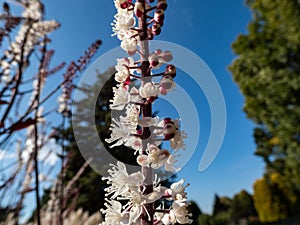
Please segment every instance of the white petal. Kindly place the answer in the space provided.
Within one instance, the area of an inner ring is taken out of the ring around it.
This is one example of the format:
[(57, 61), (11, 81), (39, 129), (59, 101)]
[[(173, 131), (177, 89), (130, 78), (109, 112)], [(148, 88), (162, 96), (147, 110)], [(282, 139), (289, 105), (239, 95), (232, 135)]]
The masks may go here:
[(139, 155), (137, 158), (137, 163), (142, 166), (144, 166), (144, 167), (149, 165), (148, 156), (146, 155)]

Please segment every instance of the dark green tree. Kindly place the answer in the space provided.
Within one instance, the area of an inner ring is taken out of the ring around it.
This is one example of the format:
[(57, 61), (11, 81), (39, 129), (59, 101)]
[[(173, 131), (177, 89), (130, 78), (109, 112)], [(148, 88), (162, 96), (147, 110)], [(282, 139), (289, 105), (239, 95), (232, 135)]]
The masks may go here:
[(253, 12), (253, 18), (248, 27), (248, 34), (239, 36), (232, 46), (237, 57), (229, 68), (233, 75), (234, 79), (239, 86), (245, 98), (244, 110), (249, 118), (255, 122), (257, 126), (254, 131), (254, 135), (257, 148), (255, 153), (263, 158), (266, 164), (266, 173), (271, 173), (276, 172), (281, 174), (287, 187), (294, 195), (298, 196), (298, 201), (292, 208), (300, 209), (299, 205), (300, 187), (300, 85), (300, 2), (297, 0), (246, 0), (247, 4)]
[(205, 213), (204, 213), (200, 215), (199, 214), (198, 220), (198, 224), (201, 225), (213, 225), (212, 216)]
[(202, 213), (199, 207), (196, 202), (192, 201), (189, 204), (188, 208), (187, 208), (190, 213), (192, 213), (192, 216), (190, 218), (193, 220), (192, 225), (197, 225), (199, 224), (198, 219), (198, 218)]
[(244, 219), (248, 220), (249, 218), (257, 216), (257, 213), (254, 204), (252, 196), (247, 192), (243, 190), (241, 191), (233, 197), (231, 205), (232, 218), (236, 223), (241, 220)]
[[(65, 184), (71, 180), (80, 169), (86, 160), (82, 155), (78, 148), (78, 144), (81, 142), (88, 142), (95, 143), (96, 147), (98, 139), (97, 135), (103, 140), (108, 137), (109, 133), (110, 120), (109, 99), (112, 98), (113, 94), (111, 87), (115, 84), (113, 78), (114, 71), (113, 67), (102, 74), (95, 70), (95, 75), (97, 78), (95, 85), (88, 85), (86, 84), (78, 90), (85, 96), (78, 102), (74, 102), (77, 108), (75, 117), (73, 119), (78, 119), (86, 126), (94, 126), (94, 124), (88, 124), (90, 113), (87, 106), (91, 103), (96, 103), (95, 110), (95, 120), (98, 131), (100, 131), (98, 134), (92, 133), (86, 128), (86, 132), (82, 132), (80, 140), (75, 140), (72, 126), (61, 132), (61, 137), (67, 140), (69, 144), (66, 146), (66, 150), (68, 157), (68, 161), (66, 171)], [(103, 207), (105, 194), (104, 191), (106, 184), (101, 178), (100, 174), (93, 168), (88, 166), (74, 185), (74, 189), (78, 189), (79, 193), (80, 193), (77, 201), (76, 208), (81, 208), (91, 213), (98, 211)], [(99, 93), (97, 82), (103, 82), (108, 77), (112, 77), (107, 80), (99, 95), (96, 93)], [(101, 163), (103, 159), (97, 158), (92, 161), (92, 166)], [(91, 149), (91, 156), (93, 156), (96, 149)]]
[(227, 197), (219, 197), (216, 193), (214, 200), (213, 211), (213, 215), (217, 215), (218, 213), (223, 212), (229, 210), (231, 206), (231, 202), (232, 200)]

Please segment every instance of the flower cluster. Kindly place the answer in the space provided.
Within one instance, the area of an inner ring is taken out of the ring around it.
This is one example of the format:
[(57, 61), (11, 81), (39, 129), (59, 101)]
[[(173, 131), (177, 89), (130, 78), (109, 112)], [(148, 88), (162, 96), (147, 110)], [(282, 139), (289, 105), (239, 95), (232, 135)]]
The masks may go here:
[(14, 42), (11, 42), (9, 47), (4, 56), (0, 61), (1, 69), (0, 73), (2, 82), (7, 83), (11, 80), (11, 71), (17, 69), (17, 65), (21, 63), (26, 64), (28, 59), (27, 59), (31, 54), (36, 46), (45, 44), (43, 42), (44, 36), (50, 33), (59, 28), (60, 24), (54, 20), (44, 21), (42, 17), (43, 13), (43, 7), (42, 3), (38, 0), (30, 0), (23, 3), (24, 9), (22, 16), (24, 17), (23, 24), (21, 25), (17, 35), (16, 36)]
[[(153, 191), (148, 194), (144, 194), (145, 189), (141, 188), (141, 186), (145, 178), (141, 172), (139, 172), (128, 174), (126, 167), (123, 163), (119, 162), (118, 161), (117, 166), (112, 165), (112, 169), (108, 171), (111, 176), (104, 178), (110, 186), (105, 190), (109, 193), (106, 194), (107, 198), (105, 203), (106, 209), (101, 209), (101, 211), (105, 216), (105, 220), (102, 225), (118, 224), (122, 225), (129, 224), (141, 224), (141, 215), (144, 210), (149, 218), (151, 217), (150, 213), (146, 207), (146, 204), (153, 203), (164, 198), (167, 201), (172, 201), (171, 209), (162, 209), (163, 205), (158, 206), (154, 211), (155, 224), (161, 223), (165, 225), (178, 223), (183, 224), (191, 223), (192, 221), (187, 217), (192, 215), (187, 212), (186, 194), (185, 190), (188, 185), (184, 185), (184, 180), (174, 183), (169, 188), (159, 185), (157, 179), (154, 180)], [(123, 205), (117, 200), (127, 200), (127, 204)]]
[[(161, 28), (164, 24), (165, 13), (167, 6), (166, 0), (157, 0), (156, 5), (152, 6), (156, 0), (135, 0), (114, 0), (117, 11), (113, 24), (113, 33), (120, 39), (122, 48), (128, 53), (129, 57), (117, 59), (115, 79), (119, 84), (113, 88), (114, 97), (110, 101), (110, 109), (120, 111), (119, 118), (113, 118), (111, 126), (111, 137), (105, 140), (113, 147), (124, 145), (134, 150), (137, 155), (137, 163), (142, 167), (141, 172), (128, 174), (126, 167), (123, 163), (119, 162), (108, 171), (109, 176), (104, 178), (110, 186), (107, 189), (106, 209), (101, 210), (105, 217), (103, 225), (114, 224), (162, 224), (166, 225), (179, 223), (184, 224), (191, 223), (190, 214), (187, 210), (187, 195), (184, 189), (189, 185), (184, 185), (184, 180), (174, 183), (169, 188), (160, 185), (155, 171), (163, 169), (170, 172), (175, 172), (179, 170), (175, 165), (180, 150), (185, 150), (184, 140), (187, 134), (180, 129), (180, 119), (152, 117), (152, 105), (161, 95), (165, 95), (175, 89), (176, 67), (170, 63), (173, 57), (171, 52), (158, 49), (150, 53), (147, 42), (161, 33)], [(161, 145), (165, 142), (169, 142), (170, 150), (162, 149)], [(141, 59), (137, 61), (130, 57), (138, 53)]]

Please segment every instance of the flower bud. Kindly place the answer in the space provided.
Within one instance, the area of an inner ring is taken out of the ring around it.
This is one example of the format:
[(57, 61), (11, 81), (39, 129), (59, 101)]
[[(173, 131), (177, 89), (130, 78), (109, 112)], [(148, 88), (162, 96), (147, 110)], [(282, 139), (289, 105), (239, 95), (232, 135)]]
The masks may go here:
[(152, 34), (157, 35), (159, 35), (161, 32), (161, 28), (160, 24), (156, 23), (154, 23), (151, 29), (152, 29)]
[(126, 9), (130, 6), (130, 2), (131, 4), (132, 0), (119, 0), (119, 5), (122, 9)]
[(169, 140), (173, 138), (177, 132), (176, 126), (174, 122), (170, 118), (166, 118), (165, 120), (164, 118), (164, 129), (163, 127), (164, 131), (163, 131), (165, 138), (165, 140)]
[(164, 52), (160, 49), (158, 49), (153, 52), (159, 56)]
[(162, 25), (165, 17), (164, 12), (164, 10), (160, 9), (156, 10), (156, 11), (154, 15), (154, 21), (160, 24), (161, 25)]
[(165, 76), (168, 75), (172, 77), (173, 78), (175, 78), (176, 74), (176, 67), (174, 65), (170, 64), (169, 66), (168, 64), (164, 73)]
[(164, 124), (171, 123), (173, 123), (174, 125), (174, 123), (171, 118), (165, 118), (164, 120)]
[(173, 88), (174, 90), (175, 84), (172, 77), (169, 75), (165, 75), (167, 76), (163, 76), (160, 82), (160, 89), (161, 87), (160, 92), (162, 88), (163, 89), (162, 91), (170, 92)]
[(154, 53), (152, 53), (149, 57), (149, 62), (151, 67), (155, 67), (159, 65), (159, 60), (158, 56)]
[(167, 90), (162, 87), (159, 87), (160, 94), (165, 95), (167, 95)]
[(171, 52), (169, 51), (165, 51), (161, 56), (164, 61), (166, 62), (170, 62), (173, 58), (173, 56)]
[(166, 10), (168, 5), (167, 6), (167, 1), (165, 0), (158, 0), (157, 5), (157, 9), (159, 9)]
[(142, 17), (144, 12), (144, 7), (142, 2), (137, 2), (135, 3), (134, 12), (137, 17)]

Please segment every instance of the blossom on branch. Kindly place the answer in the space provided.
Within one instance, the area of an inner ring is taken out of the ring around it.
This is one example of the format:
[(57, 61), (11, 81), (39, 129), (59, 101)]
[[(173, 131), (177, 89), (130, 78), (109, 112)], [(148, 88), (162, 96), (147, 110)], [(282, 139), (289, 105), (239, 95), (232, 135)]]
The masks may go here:
[[(104, 178), (110, 186), (106, 188), (108, 198), (105, 209), (101, 211), (105, 216), (105, 220), (102, 225), (114, 224), (118, 225), (157, 224), (172, 225), (177, 223), (186, 224), (193, 222), (188, 218), (192, 215), (187, 211), (187, 194), (185, 190), (184, 179), (172, 184), (169, 188), (161, 186), (156, 178), (151, 181), (151, 177), (156, 177), (154, 170), (163, 169), (169, 172), (177, 172), (176, 164), (180, 149), (185, 149), (184, 139), (186, 138), (186, 133), (180, 130), (179, 120), (169, 118), (161, 119), (152, 116), (152, 105), (159, 96), (168, 94), (175, 89), (176, 66), (170, 64), (166, 65), (164, 72), (155, 74), (152, 70), (157, 70), (164, 64), (169, 63), (173, 58), (171, 51), (164, 51), (160, 49), (150, 53), (148, 43), (155, 35), (159, 35), (164, 24), (165, 11), (168, 6), (166, 0), (157, 0), (156, 6), (150, 6), (155, 0), (135, 0), (114, 0), (117, 11), (113, 25), (113, 32), (120, 40), (121, 47), (130, 56), (140, 54), (140, 59), (136, 61), (130, 57), (117, 60), (115, 79), (119, 84), (113, 88), (114, 95), (110, 105), (110, 109), (120, 111), (117, 118), (112, 117), (111, 136), (106, 141), (112, 147), (123, 145), (134, 149), (137, 156), (137, 162), (141, 167), (141, 171), (136, 173), (128, 174), (125, 165), (119, 161), (116, 166), (112, 165), (112, 169), (108, 170), (109, 176)], [(160, 147), (163, 141), (170, 143), (171, 151)], [(154, 77), (160, 77), (160, 82), (153, 82)], [(164, 205), (172, 205), (169, 209)], [(134, 26), (138, 20), (138, 27)], [(159, 205), (156, 209), (154, 203)], [(169, 204), (163, 204), (166, 200)]]

